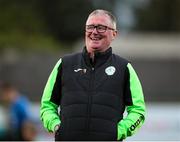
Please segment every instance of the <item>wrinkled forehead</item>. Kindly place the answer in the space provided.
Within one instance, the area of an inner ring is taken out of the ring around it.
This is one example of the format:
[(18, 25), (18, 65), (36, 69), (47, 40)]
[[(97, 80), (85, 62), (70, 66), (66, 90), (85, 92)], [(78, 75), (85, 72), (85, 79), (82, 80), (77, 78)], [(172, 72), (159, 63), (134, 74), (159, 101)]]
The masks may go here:
[(106, 14), (93, 14), (95, 15), (90, 15), (87, 20), (86, 22), (86, 26), (87, 25), (95, 24), (94, 25), (100, 24), (108, 26), (113, 26), (112, 21), (111, 21), (109, 16)]

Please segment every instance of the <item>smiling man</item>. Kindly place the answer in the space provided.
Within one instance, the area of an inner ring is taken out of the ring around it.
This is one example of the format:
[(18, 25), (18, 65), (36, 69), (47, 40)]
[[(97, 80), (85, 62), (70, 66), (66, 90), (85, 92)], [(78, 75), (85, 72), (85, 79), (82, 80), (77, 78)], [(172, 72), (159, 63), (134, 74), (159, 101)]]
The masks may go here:
[[(40, 115), (45, 128), (50, 132), (55, 132), (55, 141), (64, 140), (109, 140), (113, 141), (118, 140), (122, 140), (129, 136), (133, 135), (142, 125), (145, 119), (145, 104), (141, 84), (135, 71), (129, 61), (120, 57), (117, 55), (112, 53), (111, 43), (115, 38), (117, 34), (116, 21), (115, 17), (109, 12), (105, 10), (95, 10), (88, 17), (85, 28), (85, 46), (82, 52), (69, 55), (66, 55), (57, 62), (49, 77), (49, 78), (45, 87), (41, 101)], [(122, 116), (125, 110), (127, 111), (127, 116)], [(60, 107), (60, 111), (58, 113), (58, 107)]]
[[(92, 55), (94, 55), (94, 52), (99, 51), (99, 52), (103, 52), (107, 50), (110, 46), (111, 42), (113, 41), (117, 34), (115, 20), (113, 16), (111, 15), (106, 14), (102, 12), (96, 11), (92, 13), (87, 20), (86, 25), (86, 45), (88, 52)], [(112, 17), (109, 17), (110, 16)], [(113, 19), (110, 19), (111, 18)]]

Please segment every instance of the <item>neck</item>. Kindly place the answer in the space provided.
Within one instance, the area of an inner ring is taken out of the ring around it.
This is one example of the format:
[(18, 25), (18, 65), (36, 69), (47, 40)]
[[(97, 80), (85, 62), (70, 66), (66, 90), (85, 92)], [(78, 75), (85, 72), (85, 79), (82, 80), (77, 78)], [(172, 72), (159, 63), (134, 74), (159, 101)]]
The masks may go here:
[(94, 57), (95, 53), (94, 52), (90, 52), (92, 53), (89, 53), (90, 57), (92, 60), (93, 61), (94, 61)]
[(90, 57), (91, 64), (93, 64), (95, 59), (95, 53), (93, 52), (91, 53), (89, 53), (89, 57)]

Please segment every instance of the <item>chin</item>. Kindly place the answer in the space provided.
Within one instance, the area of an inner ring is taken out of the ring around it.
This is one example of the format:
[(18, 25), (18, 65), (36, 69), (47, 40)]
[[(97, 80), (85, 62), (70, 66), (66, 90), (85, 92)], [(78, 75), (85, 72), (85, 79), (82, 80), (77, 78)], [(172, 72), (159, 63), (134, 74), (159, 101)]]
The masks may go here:
[(100, 48), (96, 46), (94, 47), (90, 47), (93, 49), (98, 49)]
[(101, 47), (99, 46), (90, 46), (89, 49), (90, 52), (100, 51), (101, 49)]
[(100, 50), (100, 47), (92, 47), (91, 49), (94, 51), (96, 51)]

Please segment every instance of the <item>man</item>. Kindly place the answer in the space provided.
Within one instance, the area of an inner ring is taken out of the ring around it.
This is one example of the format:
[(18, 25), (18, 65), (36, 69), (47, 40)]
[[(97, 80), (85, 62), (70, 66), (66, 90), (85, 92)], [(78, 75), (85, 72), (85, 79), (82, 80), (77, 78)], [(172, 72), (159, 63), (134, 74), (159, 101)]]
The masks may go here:
[[(0, 86), (0, 88), (1, 100), (8, 109), (6, 110), (8, 111), (9, 125), (7, 137), (6, 139), (9, 140), (17, 141), (28, 140), (25, 134), (30, 132), (30, 130), (27, 124), (29, 124), (33, 125), (32, 120), (30, 115), (31, 115), (30, 107), (30, 103), (28, 99), (24, 96), (20, 94), (16, 87), (11, 84), (7, 82), (3, 82)], [(35, 138), (35, 134), (34, 132), (34, 137), (32, 138)]]
[[(115, 17), (110, 12), (103, 10), (94, 10), (89, 16), (86, 22), (85, 44), (86, 45), (82, 52), (70, 55), (67, 55), (58, 61), (50, 75), (44, 90), (41, 102), (40, 114), (45, 128), (50, 132), (55, 132), (55, 140), (122, 140), (136, 132), (143, 124), (145, 117), (145, 106), (142, 88), (136, 73), (130, 63), (126, 60), (112, 53), (111, 43), (115, 38), (117, 34)], [(125, 109), (127, 110), (127, 116), (123, 118), (123, 114)], [(60, 113), (58, 113), (58, 106), (60, 106)]]

